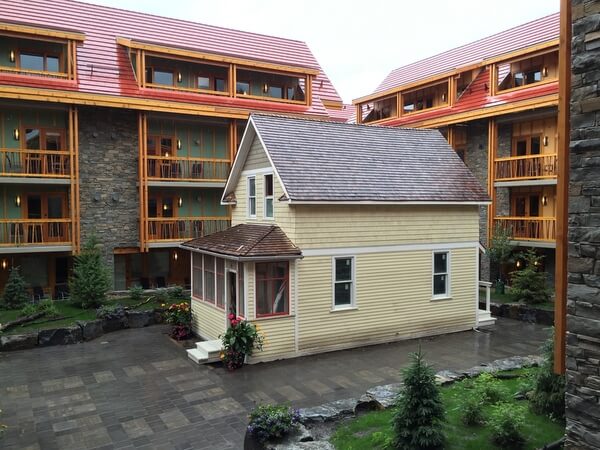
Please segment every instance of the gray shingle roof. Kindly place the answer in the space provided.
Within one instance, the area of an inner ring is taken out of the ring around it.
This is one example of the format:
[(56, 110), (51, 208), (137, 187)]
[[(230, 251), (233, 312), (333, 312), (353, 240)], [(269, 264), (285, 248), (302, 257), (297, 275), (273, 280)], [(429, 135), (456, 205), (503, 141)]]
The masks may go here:
[(382, 127), (330, 122), (263, 114), (252, 114), (251, 118), (270, 156), (291, 200), (296, 201), (362, 202), (367, 201), (392, 202), (488, 202), (489, 198), (483, 188), (437, 130)]

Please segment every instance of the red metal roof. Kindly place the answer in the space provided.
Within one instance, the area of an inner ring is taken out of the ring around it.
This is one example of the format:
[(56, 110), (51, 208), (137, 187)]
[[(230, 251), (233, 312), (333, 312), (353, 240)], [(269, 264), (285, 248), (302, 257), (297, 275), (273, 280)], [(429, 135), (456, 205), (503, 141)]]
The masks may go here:
[(500, 93), (494, 96), (489, 96), (489, 70), (486, 69), (481, 71), (475, 79), (453, 106), (433, 109), (430, 111), (425, 110), (417, 113), (409, 114), (403, 116), (397, 119), (388, 121), (383, 125), (390, 126), (409, 125), (412, 123), (434, 119), (464, 112), (489, 108), (508, 103), (537, 98), (548, 95), (558, 94), (558, 81), (536, 85), (523, 89), (514, 90), (504, 93)]
[(555, 13), (536, 20), (526, 23), (462, 46), (396, 69), (389, 73), (373, 93), (380, 92), (424, 79), (484, 60), (517, 50), (559, 38), (559, 13)]
[(355, 112), (355, 107), (350, 104), (343, 104), (341, 109), (327, 109), (328, 114), (331, 119), (336, 121), (343, 122), (347, 122), (352, 116)]
[[(61, 27), (85, 33), (85, 40), (77, 49), (77, 83), (42, 77), (0, 74), (0, 83), (5, 84), (76, 91), (87, 93), (149, 98), (204, 104), (235, 106), (253, 109), (312, 113), (326, 115), (327, 111), (319, 99), (342, 102), (337, 92), (306, 44), (300, 41), (269, 36), (102, 6), (68, 0), (13, 0), (3, 2), (0, 20), (24, 23), (28, 25), (52, 28), (59, 23)], [(146, 89), (139, 90), (126, 49), (116, 43), (117, 36), (134, 40), (155, 42), (165, 46), (192, 49), (202, 52), (232, 56), (259, 61), (320, 70), (313, 83), (313, 106), (309, 109), (304, 106), (280, 104), (270, 101), (225, 98), (216, 96)]]

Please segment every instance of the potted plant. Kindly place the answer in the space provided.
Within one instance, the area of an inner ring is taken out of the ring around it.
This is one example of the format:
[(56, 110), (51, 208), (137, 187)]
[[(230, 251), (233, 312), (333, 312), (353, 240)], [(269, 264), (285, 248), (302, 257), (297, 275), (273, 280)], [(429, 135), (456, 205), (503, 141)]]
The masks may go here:
[(229, 322), (229, 326), (225, 334), (221, 336), (223, 347), (221, 355), (221, 359), (228, 370), (234, 370), (243, 366), (247, 356), (252, 356), (254, 349), (262, 351), (264, 343), (264, 336), (259, 327), (245, 320), (241, 317), (237, 317), (233, 314), (229, 314), (228, 318)]

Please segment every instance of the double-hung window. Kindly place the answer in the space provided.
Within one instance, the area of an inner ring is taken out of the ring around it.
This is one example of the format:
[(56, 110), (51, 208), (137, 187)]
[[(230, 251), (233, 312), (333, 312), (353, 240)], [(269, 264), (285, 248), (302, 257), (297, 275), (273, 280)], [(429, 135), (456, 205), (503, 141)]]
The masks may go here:
[(264, 214), (265, 218), (274, 218), (273, 201), (273, 174), (268, 174), (264, 176)]
[(345, 308), (354, 306), (355, 301), (354, 296), (354, 257), (337, 257), (333, 259), (334, 282), (333, 290), (334, 300), (334, 309), (339, 308)]
[(248, 177), (247, 181), (248, 199), (247, 198), (248, 217), (252, 218), (256, 217), (256, 180), (254, 176)]
[(441, 252), (433, 252), (433, 298), (445, 298), (450, 297), (450, 287), (449, 283), (450, 273), (450, 255), (448, 251)]

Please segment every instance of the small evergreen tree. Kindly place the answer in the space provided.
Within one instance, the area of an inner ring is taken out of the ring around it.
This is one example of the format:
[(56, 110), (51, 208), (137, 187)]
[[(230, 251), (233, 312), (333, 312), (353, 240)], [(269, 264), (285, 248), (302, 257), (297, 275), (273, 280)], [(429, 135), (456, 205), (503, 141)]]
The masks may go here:
[(549, 338), (542, 347), (542, 351), (545, 358), (543, 363), (538, 370), (534, 382), (534, 389), (530, 398), (530, 404), (532, 409), (537, 413), (542, 414), (546, 414), (555, 419), (564, 419), (565, 415), (565, 376), (554, 373), (554, 330)]
[(99, 307), (106, 299), (106, 295), (110, 286), (110, 277), (108, 269), (102, 259), (102, 255), (98, 245), (98, 239), (93, 235), (85, 244), (80, 254), (74, 258), (74, 262), (73, 271), (69, 281), (70, 293), (72, 301), (83, 309)]
[(512, 239), (512, 235), (509, 229), (496, 224), (492, 235), (487, 253), (492, 264), (492, 275), (493, 279), (504, 282), (503, 266), (509, 262), (510, 262), (514, 247), (510, 242)]
[(30, 298), (28, 294), (26, 282), (20, 273), (19, 267), (12, 267), (3, 293), (3, 301), (6, 308), (11, 309), (21, 309), (25, 303), (27, 303)]
[(435, 450), (444, 448), (445, 438), (443, 431), (443, 423), (445, 419), (445, 413), (439, 389), (435, 382), (435, 373), (431, 367), (425, 363), (420, 347), (418, 352), (410, 354), (412, 363), (402, 371), (404, 386), (397, 399), (395, 412), (392, 421), (394, 431), (393, 448), (400, 450)]
[(525, 262), (525, 268), (512, 272), (511, 290), (510, 295), (517, 300), (521, 300), (528, 304), (535, 304), (547, 302), (550, 298), (550, 292), (546, 284), (546, 273), (539, 270), (541, 263), (542, 257), (537, 255), (533, 249), (529, 249), (526, 253), (521, 255)]

